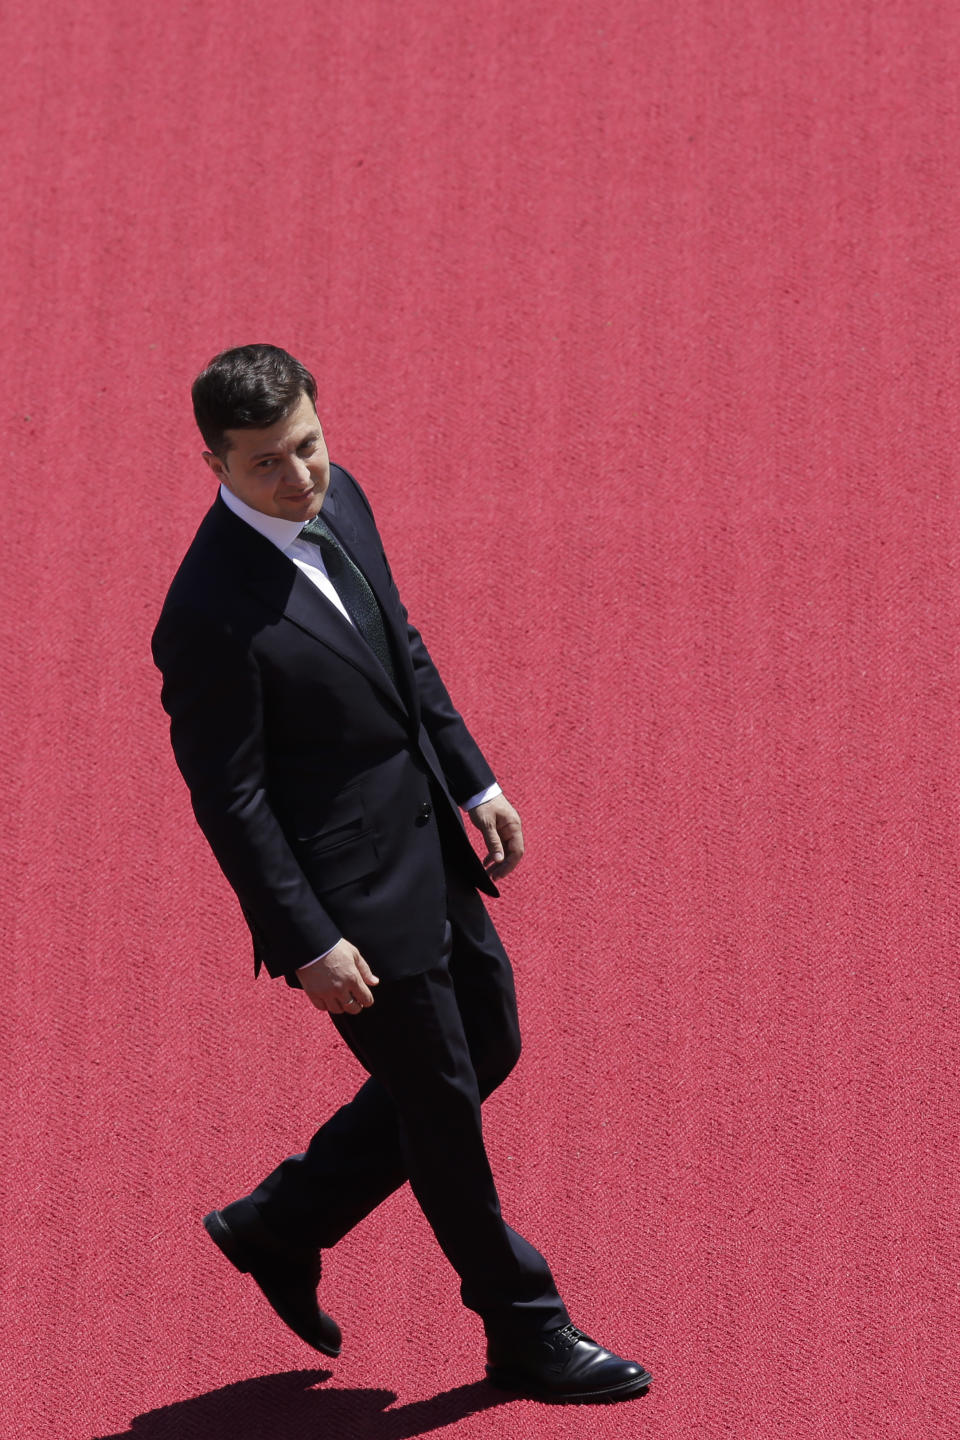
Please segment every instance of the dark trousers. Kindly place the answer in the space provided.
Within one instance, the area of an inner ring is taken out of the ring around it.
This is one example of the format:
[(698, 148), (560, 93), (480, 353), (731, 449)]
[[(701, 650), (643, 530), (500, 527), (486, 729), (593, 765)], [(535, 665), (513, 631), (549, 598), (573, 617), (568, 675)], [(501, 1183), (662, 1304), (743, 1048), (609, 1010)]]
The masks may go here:
[(447, 945), (438, 965), (420, 974), (379, 984), (373, 1006), (357, 1015), (333, 1016), (337, 1030), (370, 1075), (355, 1097), (317, 1131), (304, 1154), (285, 1159), (238, 1207), (251, 1205), (268, 1231), (300, 1246), (331, 1246), (407, 1179), (448, 1260), (460, 1276), (463, 1303), (481, 1315), (488, 1333), (537, 1333), (570, 1320), (543, 1256), (504, 1222), (483, 1141), (480, 1105), (515, 1065), (521, 1048), (511, 964), (478, 895), (454, 880), (449, 886)]

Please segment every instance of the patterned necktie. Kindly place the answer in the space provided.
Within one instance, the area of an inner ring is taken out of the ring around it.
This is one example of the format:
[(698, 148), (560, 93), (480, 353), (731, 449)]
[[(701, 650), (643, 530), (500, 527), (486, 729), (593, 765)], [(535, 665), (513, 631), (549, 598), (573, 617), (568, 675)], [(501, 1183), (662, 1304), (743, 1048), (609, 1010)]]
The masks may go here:
[(320, 549), (329, 578), (354, 624), (396, 686), (398, 677), (381, 609), (368, 581), (344, 550), (323, 518), (318, 514), (303, 527), (299, 537), (316, 545)]

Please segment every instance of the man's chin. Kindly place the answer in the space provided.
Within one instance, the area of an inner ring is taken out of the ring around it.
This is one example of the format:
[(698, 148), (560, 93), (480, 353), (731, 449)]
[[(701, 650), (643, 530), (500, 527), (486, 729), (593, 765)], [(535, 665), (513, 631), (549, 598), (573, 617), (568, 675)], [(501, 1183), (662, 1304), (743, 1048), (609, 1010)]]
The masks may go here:
[(292, 498), (284, 499), (278, 507), (282, 512), (285, 518), (305, 522), (313, 518), (321, 509), (324, 497), (323, 493), (313, 492), (301, 498)]

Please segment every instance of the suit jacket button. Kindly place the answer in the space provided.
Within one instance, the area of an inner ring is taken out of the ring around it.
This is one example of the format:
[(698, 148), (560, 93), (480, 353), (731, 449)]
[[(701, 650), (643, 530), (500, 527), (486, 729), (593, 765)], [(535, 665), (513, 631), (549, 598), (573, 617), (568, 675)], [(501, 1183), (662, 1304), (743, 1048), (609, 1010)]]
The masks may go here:
[(415, 823), (420, 826), (427, 824), (431, 817), (432, 813), (432, 805), (428, 802), (423, 802), (420, 806), (418, 810)]

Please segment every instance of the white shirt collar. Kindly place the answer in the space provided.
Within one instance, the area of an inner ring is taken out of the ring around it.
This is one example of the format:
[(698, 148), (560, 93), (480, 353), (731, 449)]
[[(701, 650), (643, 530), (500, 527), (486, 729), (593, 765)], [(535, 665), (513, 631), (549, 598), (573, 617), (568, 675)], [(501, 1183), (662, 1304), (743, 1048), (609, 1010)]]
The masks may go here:
[(305, 522), (290, 521), (283, 518), (267, 515), (249, 506), (221, 483), (220, 490), (220, 497), (229, 510), (281, 550), (285, 551), (298, 537)]

